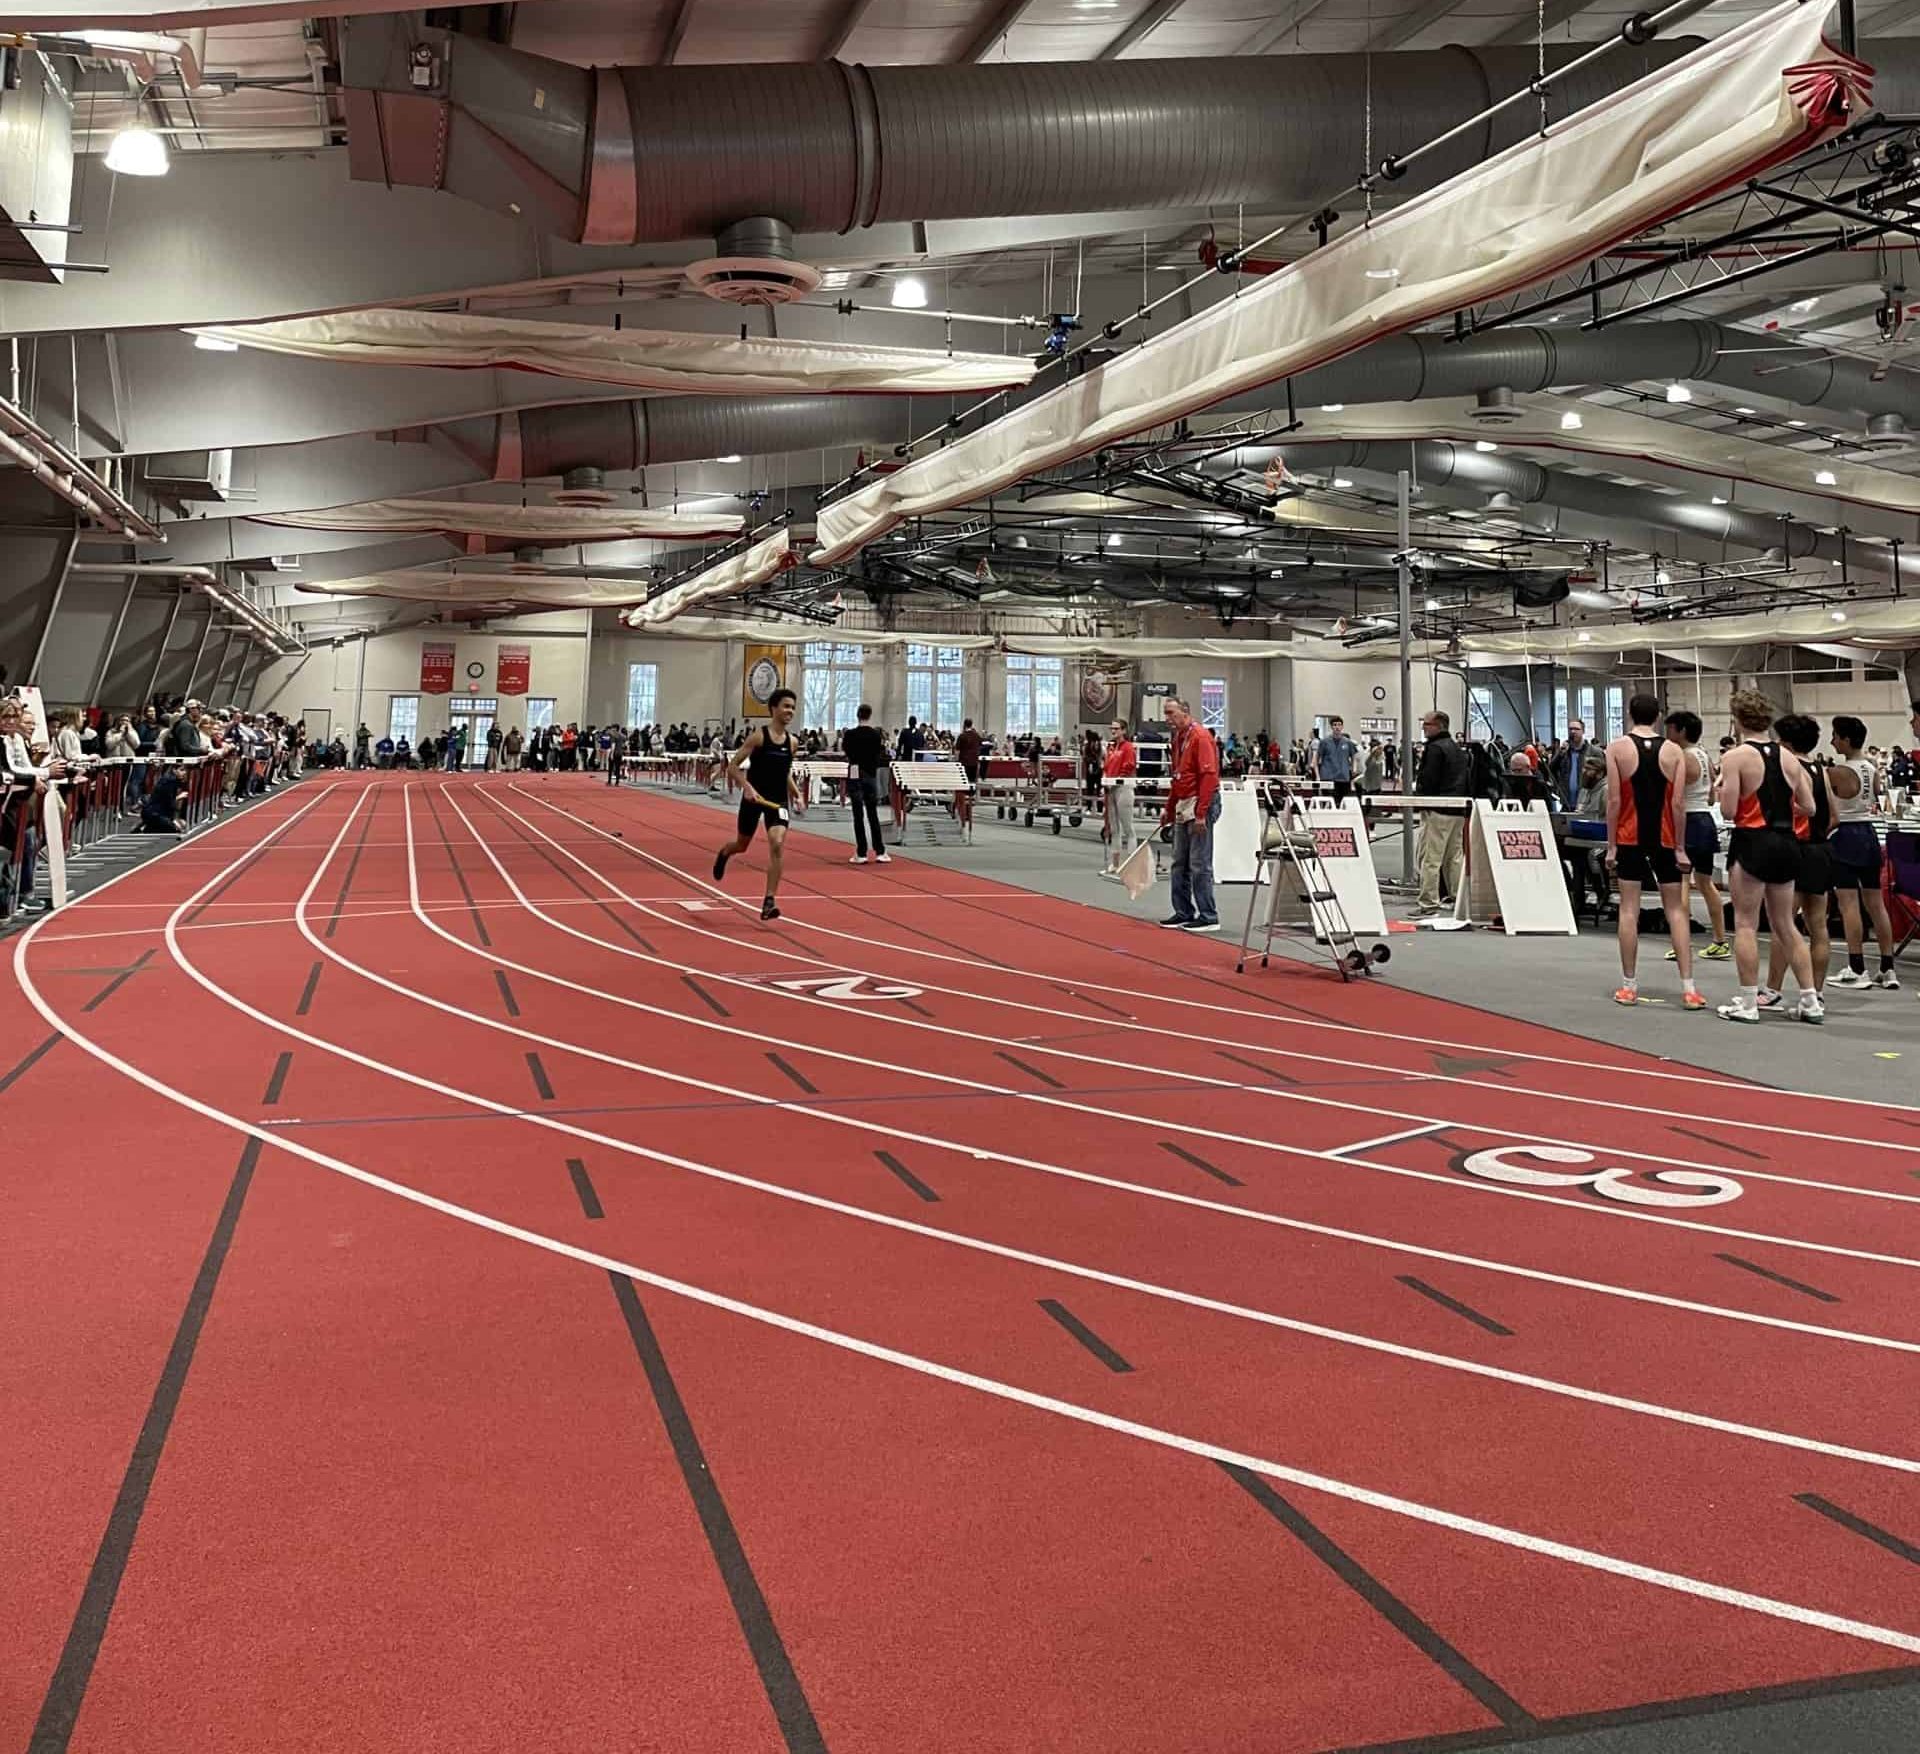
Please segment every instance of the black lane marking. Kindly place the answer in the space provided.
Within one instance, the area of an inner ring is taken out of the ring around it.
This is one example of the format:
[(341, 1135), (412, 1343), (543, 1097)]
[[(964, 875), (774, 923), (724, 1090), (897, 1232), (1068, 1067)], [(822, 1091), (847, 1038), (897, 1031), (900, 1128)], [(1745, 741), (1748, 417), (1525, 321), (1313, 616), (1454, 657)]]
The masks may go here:
[(874, 1154), (878, 1160), (906, 1186), (922, 1200), (931, 1203), (939, 1202), (940, 1197), (935, 1191), (886, 1150), (877, 1150)]
[(1055, 983), (1058, 990), (1070, 997), (1093, 1006), (1115, 1017), (1131, 1020), (1131, 1014), (1105, 1002), (1100, 999), (1071, 987)]
[(304, 1016), (309, 1013), (323, 966), (322, 962), (316, 961), (312, 966), (296, 1008), (296, 1016)]
[(524, 1057), (538, 1094), (543, 1101), (553, 1101), (555, 1094), (539, 1056), (536, 1052), (528, 1051)]
[(773, 1065), (800, 1088), (804, 1092), (810, 1095), (818, 1094), (818, 1088), (776, 1052), (768, 1051), (765, 1056)]
[(1537, 1721), (1518, 1702), (1282, 1496), (1265, 1479), (1240, 1466), (1222, 1462), (1222, 1470), (1333, 1573), (1508, 1728), (1530, 1727)]
[(448, 857), (454, 875), (470, 913), (478, 942), (484, 947), (491, 948), (491, 939), (466, 877), (433, 800), (433, 791), (427, 788), (425, 795), (429, 811)]
[(1718, 1253), (1715, 1258), (1802, 1294), (1826, 1303), (1837, 1303), (1842, 1300), (1837, 1296), (1738, 1256), (1728, 1253)]
[(1920, 1565), (1920, 1547), (1834, 1504), (1820, 1495), (1810, 1492), (1795, 1494), (1795, 1501), (1872, 1542), (1909, 1563)]
[(569, 1175), (586, 1217), (595, 1220), (604, 1219), (604, 1210), (583, 1162), (580, 1158), (568, 1158), (567, 1165)]
[(521, 1012), (504, 970), (496, 968), (493, 973), (505, 1010), (510, 1017), (518, 1017)]
[(1686, 1136), (1716, 1149), (1742, 1156), (1754, 1161), (1767, 1162), (1765, 1154), (1753, 1151), (1675, 1123), (1669, 1122), (1669, 1130)]
[(105, 987), (86, 1002), (82, 1008), (84, 1012), (92, 1012), (108, 999), (135, 974), (145, 967), (155, 953), (154, 948), (149, 948), (131, 965), (119, 971)]
[(789, 1754), (826, 1754), (826, 1744), (657, 1339), (631, 1279), (610, 1270), (609, 1277), (678, 1464)]
[(64, 1754), (73, 1735), (150, 1491), (225, 1259), (228, 1254), (262, 1146), (259, 1138), (247, 1138), (131, 1454), (75, 1614), (28, 1744), (28, 1754)]
[(1287, 1085), (1297, 1085), (1299, 1080), (1265, 1065), (1246, 1058), (1230, 1050), (1215, 1049), (1217, 1056), (1231, 1061), (1272, 1081)]
[(1240, 1187), (1245, 1185), (1242, 1181), (1174, 1142), (1163, 1140), (1159, 1142), (1162, 1149), (1229, 1186)]
[(62, 1039), (61, 1034), (57, 1032), (50, 1035), (28, 1053), (6, 1073), (0, 1076), (0, 1093), (3, 1093), (28, 1071)]
[(262, 1101), (264, 1106), (274, 1106), (278, 1104), (291, 1066), (293, 1056), (291, 1050), (283, 1051), (278, 1055)]
[(682, 974), (681, 979), (688, 988), (722, 1019), (732, 1015), (724, 1005), (692, 976)]
[(353, 854), (323, 934), (329, 941), (335, 936), (378, 806), (376, 787), (375, 797), (369, 804)]
[(936, 1016), (934, 1012), (909, 998), (902, 998), (897, 1001), (901, 1006), (914, 1012), (924, 1018), (932, 1019)]
[(1012, 1054), (1001, 1050), (995, 1050), (995, 1055), (999, 1058), (1045, 1084), (1055, 1089), (1065, 1089), (1067, 1086), (1047, 1073)]
[(1435, 1303), (1468, 1320), (1491, 1334), (1502, 1337), (1512, 1337), (1513, 1330), (1419, 1279), (1409, 1275), (1398, 1275), (1398, 1282)]
[(1038, 1307), (1115, 1374), (1132, 1373), (1134, 1366), (1055, 1299), (1040, 1299)]

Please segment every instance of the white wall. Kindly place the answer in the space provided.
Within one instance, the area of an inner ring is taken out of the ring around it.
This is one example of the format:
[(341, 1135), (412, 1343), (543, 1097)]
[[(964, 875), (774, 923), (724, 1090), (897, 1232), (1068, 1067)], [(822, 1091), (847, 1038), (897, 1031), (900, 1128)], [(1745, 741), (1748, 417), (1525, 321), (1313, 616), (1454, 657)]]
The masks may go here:
[[(1395, 741), (1401, 733), (1399, 664), (1397, 659), (1349, 660), (1276, 659), (1292, 667), (1292, 735), (1310, 736), (1315, 718), (1343, 717), (1349, 734), (1359, 739), (1362, 718), (1393, 719)], [(1458, 672), (1417, 661), (1412, 666), (1412, 732), (1417, 741), (1421, 719), (1435, 708), (1447, 712), (1454, 733), (1461, 734), (1467, 723), (1467, 686)]]

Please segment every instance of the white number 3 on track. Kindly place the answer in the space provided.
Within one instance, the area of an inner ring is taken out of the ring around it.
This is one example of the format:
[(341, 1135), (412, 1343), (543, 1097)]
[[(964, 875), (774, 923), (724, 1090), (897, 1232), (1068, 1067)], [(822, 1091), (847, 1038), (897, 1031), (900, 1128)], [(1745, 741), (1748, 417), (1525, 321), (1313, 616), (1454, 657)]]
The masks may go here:
[[(1590, 1164), (1597, 1161), (1592, 1153), (1569, 1147), (1542, 1144), (1500, 1147), (1472, 1154), (1461, 1165), (1469, 1173), (1490, 1180), (1527, 1187), (1586, 1187), (1605, 1198), (1629, 1204), (1660, 1207), (1701, 1207), (1722, 1204), (1741, 1197), (1744, 1190), (1738, 1182), (1719, 1175), (1677, 1168), (1649, 1171), (1646, 1180), (1667, 1185), (1658, 1188), (1634, 1179), (1634, 1172), (1619, 1167), (1581, 1173), (1559, 1173), (1508, 1161), (1509, 1155), (1519, 1155), (1558, 1165)], [(1691, 1193), (1668, 1191), (1675, 1188), (1699, 1190)]]

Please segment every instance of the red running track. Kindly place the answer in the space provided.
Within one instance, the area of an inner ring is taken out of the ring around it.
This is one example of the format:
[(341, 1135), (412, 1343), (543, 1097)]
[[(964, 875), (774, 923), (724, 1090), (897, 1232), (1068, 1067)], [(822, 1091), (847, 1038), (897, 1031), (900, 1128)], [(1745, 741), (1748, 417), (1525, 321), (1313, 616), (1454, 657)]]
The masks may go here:
[(21, 1342), (1, 1352), (0, 1533), (0, 1746), (117, 1750), (453, 1748), (1299, 1750), (1514, 1740), (1644, 1707), (1872, 1683), (1916, 1671), (1918, 1114), (1750, 1088), (1449, 1004), (1290, 965), (1235, 978), (1231, 950), (911, 861), (849, 871), (843, 846), (795, 834), (779, 926), (759, 925), (757, 855), (712, 885), (713, 812), (584, 780), (313, 779), (57, 914), (16, 945), (0, 1317)]

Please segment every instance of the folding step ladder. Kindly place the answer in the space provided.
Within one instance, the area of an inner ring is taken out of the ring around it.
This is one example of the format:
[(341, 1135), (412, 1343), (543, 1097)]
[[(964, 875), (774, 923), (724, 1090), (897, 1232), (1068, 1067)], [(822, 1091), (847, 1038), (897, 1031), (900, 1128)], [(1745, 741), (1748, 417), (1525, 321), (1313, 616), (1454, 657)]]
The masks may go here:
[[(1310, 925), (1315, 943), (1323, 946), (1343, 981), (1372, 974), (1374, 966), (1390, 960), (1390, 948), (1382, 942), (1369, 951), (1358, 941), (1318, 851), (1306, 812), (1283, 776), (1258, 781), (1263, 817), (1262, 845), (1258, 856), (1263, 874), (1271, 867), (1267, 915), (1260, 958), (1262, 968), (1268, 966), (1274, 934), (1296, 923)], [(1237, 972), (1243, 972), (1251, 952), (1251, 936), (1261, 899), (1262, 883), (1252, 884)], [(1290, 922), (1280, 917), (1284, 904), (1295, 895), (1306, 906), (1305, 922)]]

